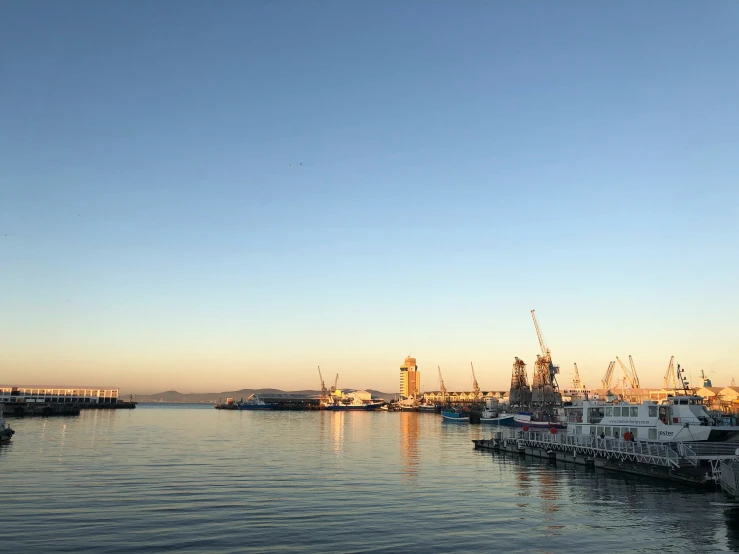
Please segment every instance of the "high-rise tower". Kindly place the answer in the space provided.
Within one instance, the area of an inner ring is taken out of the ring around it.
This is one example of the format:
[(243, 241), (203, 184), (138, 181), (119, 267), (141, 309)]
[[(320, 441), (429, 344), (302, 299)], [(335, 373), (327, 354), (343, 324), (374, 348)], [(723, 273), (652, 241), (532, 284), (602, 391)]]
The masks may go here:
[(400, 394), (401, 398), (420, 398), (420, 373), (416, 364), (416, 359), (408, 356), (400, 367)]

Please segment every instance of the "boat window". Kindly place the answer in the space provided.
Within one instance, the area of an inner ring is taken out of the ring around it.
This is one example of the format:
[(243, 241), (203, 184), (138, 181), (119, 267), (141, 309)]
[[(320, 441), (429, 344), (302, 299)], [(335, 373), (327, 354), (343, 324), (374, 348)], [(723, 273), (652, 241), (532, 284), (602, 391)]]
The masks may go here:
[(613, 430), (613, 437), (615, 438), (619, 438), (619, 429), (618, 427), (614, 427)]
[(638, 407), (630, 407), (630, 417), (638, 417)]
[(605, 410), (606, 414), (606, 417), (611, 417), (613, 414), (613, 410), (611, 407), (607, 407)]
[(650, 428), (649, 431), (649, 440), (656, 440), (657, 438), (657, 432), (656, 428)]
[(605, 435), (608, 437), (612, 436), (611, 429), (612, 431), (611, 427), (605, 427)]
[(630, 428), (629, 431), (634, 439), (638, 438), (637, 437), (637, 428)]
[(657, 417), (657, 406), (649, 406), (649, 417)]
[(581, 435), (582, 433), (582, 427), (581, 425), (577, 425), (576, 428), (575, 433), (576, 431), (576, 435)]
[(697, 404), (696, 400), (692, 399), (690, 401), (689, 399), (689, 404), (692, 405), (693, 405)]
[(604, 435), (604, 427), (599, 426), (598, 428), (597, 426), (597, 435), (600, 436)]
[(603, 419), (604, 415), (604, 410), (601, 406), (597, 408), (589, 408), (589, 416), (588, 421), (591, 423), (599, 423)]
[(688, 403), (688, 401), (686, 400), (680, 400), (680, 405), (687, 405)]
[(619, 407), (614, 407), (613, 409), (613, 413), (614, 417), (620, 417), (621, 415), (621, 408)]

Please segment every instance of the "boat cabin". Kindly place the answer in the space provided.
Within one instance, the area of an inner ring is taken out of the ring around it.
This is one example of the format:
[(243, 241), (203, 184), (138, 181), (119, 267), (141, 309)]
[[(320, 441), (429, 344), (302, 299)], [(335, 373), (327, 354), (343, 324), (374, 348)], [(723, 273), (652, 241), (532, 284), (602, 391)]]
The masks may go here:
[(583, 401), (581, 405), (564, 407), (564, 417), (567, 424), (567, 435), (636, 440), (659, 441), (697, 441), (708, 440), (713, 422), (700, 396), (681, 395), (671, 397), (659, 404), (653, 401), (645, 401), (640, 404), (621, 402), (606, 403), (594, 401)]

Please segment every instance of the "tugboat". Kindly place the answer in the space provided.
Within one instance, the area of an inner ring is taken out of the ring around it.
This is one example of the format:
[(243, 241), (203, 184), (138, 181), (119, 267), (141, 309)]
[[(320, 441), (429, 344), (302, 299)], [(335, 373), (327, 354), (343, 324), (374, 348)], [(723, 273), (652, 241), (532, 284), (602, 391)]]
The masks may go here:
[(0, 416), (0, 444), (10, 441), (15, 432)]

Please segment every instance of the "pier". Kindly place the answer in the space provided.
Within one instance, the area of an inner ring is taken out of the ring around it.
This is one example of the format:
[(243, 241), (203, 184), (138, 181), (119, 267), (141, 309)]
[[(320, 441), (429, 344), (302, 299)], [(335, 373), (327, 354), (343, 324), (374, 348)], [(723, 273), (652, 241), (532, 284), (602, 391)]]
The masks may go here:
[(621, 439), (580, 436), (570, 436), (541, 431), (529, 431), (500, 429), (494, 432), (493, 438), (472, 440), (476, 449), (511, 453), (560, 462), (573, 463), (608, 470), (660, 478), (703, 486), (709, 485), (714, 486), (720, 484), (722, 463), (739, 462), (738, 443), (690, 443), (686, 442), (672, 443), (645, 441), (628, 441)]

